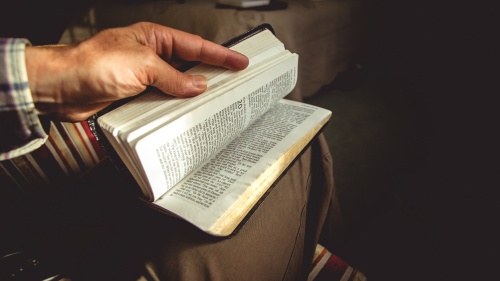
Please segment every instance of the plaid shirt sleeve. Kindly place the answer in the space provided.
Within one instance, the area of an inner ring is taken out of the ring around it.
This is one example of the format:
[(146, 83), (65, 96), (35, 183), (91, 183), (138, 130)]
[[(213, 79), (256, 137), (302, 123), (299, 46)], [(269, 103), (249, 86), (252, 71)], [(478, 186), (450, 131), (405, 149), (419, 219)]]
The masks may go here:
[(44, 130), (36, 112), (29, 87), (25, 59), (25, 47), (31, 43), (26, 39), (6, 38), (0, 38), (0, 160), (10, 159), (30, 152), (41, 146), (46, 140), (48, 136)]

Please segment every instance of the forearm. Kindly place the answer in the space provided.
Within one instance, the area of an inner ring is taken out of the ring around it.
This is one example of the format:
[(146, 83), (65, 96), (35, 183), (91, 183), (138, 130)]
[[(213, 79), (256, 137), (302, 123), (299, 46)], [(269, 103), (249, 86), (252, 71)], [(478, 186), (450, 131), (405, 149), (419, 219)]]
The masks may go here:
[(191, 34), (156, 24), (144, 22), (121, 28), (107, 29), (77, 44), (31, 47), (28, 41), (21, 39), (6, 39), (1, 41), (1, 65), (2, 71), (0, 111), (0, 127), (2, 135), (0, 146), (1, 159), (14, 157), (26, 151), (26, 149), (18, 150), (28, 143), (35, 143), (33, 147), (39, 146), (47, 139), (37, 115), (44, 115), (55, 121), (82, 121), (117, 100), (133, 96), (142, 92), (149, 86), (155, 87), (167, 94), (182, 98), (195, 96), (205, 91), (207, 86), (207, 78), (180, 72), (174, 67), (177, 62), (198, 61), (235, 70), (242, 70), (249, 64), (248, 58), (236, 52)]

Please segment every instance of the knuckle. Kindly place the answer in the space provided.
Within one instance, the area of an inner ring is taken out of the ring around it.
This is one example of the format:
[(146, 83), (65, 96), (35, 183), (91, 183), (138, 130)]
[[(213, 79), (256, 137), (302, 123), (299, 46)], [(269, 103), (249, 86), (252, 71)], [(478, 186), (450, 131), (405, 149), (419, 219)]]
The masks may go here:
[(174, 80), (172, 84), (172, 90), (174, 95), (179, 96), (184, 96), (188, 87), (187, 78), (186, 80), (185, 74), (184, 74), (180, 72), (176, 71), (174, 76)]

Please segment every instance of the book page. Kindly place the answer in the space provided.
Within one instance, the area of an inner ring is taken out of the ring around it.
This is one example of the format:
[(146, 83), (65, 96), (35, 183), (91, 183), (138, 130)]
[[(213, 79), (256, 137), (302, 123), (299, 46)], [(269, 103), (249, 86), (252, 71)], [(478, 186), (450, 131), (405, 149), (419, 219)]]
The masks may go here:
[[(208, 232), (218, 235), (219, 230), (213, 227), (218, 222), (232, 221), (228, 217), (235, 217), (237, 221), (241, 220), (253, 205), (295, 157), (305, 145), (318, 131), (331, 115), (330, 111), (306, 104), (286, 100), (282, 100), (255, 122), (245, 131), (197, 168), (187, 177), (154, 203), (180, 216)], [(294, 154), (289, 153), (291, 149), (296, 146), (301, 148), (294, 150)], [(238, 223), (233, 223), (229, 229), (234, 229)], [(218, 228), (225, 228), (224, 224)]]
[(186, 114), (130, 144), (136, 152), (136, 156), (142, 167), (154, 195), (153, 199), (158, 198), (217, 150), (240, 133), (260, 115), (289, 93), (296, 83), (298, 56), (290, 54), (282, 63), (275, 67), (270, 68), (213, 100), (198, 107)]
[(201, 64), (187, 71), (189, 73), (205, 75), (208, 79), (208, 88), (202, 95), (187, 99), (172, 97), (152, 88), (139, 97), (107, 113), (99, 118), (97, 122), (112, 145), (140, 186), (146, 198), (151, 200), (155, 197), (146, 178), (145, 173), (140, 160), (136, 155), (135, 145), (140, 139), (153, 133), (160, 128), (166, 126), (172, 121), (208, 103), (248, 80), (253, 79), (257, 74), (274, 67), (291, 55), (289, 51), (285, 50), (283, 44), (267, 29), (247, 39), (230, 48), (249, 56), (250, 62), (249, 67), (242, 71), (233, 71), (218, 67)]

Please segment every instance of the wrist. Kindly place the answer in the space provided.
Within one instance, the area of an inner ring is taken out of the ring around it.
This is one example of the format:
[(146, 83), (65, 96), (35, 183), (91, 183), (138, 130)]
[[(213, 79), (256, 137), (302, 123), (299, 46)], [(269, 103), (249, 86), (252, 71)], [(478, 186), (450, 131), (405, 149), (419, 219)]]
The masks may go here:
[(28, 77), (29, 86), (35, 105), (42, 103), (47, 104), (61, 104), (63, 100), (62, 94), (64, 85), (62, 81), (64, 81), (64, 75), (67, 75), (69, 70), (68, 66), (69, 62), (69, 58), (66, 58), (60, 50), (61, 46), (45, 46), (39, 47), (27, 46), (25, 52), (26, 69)]

